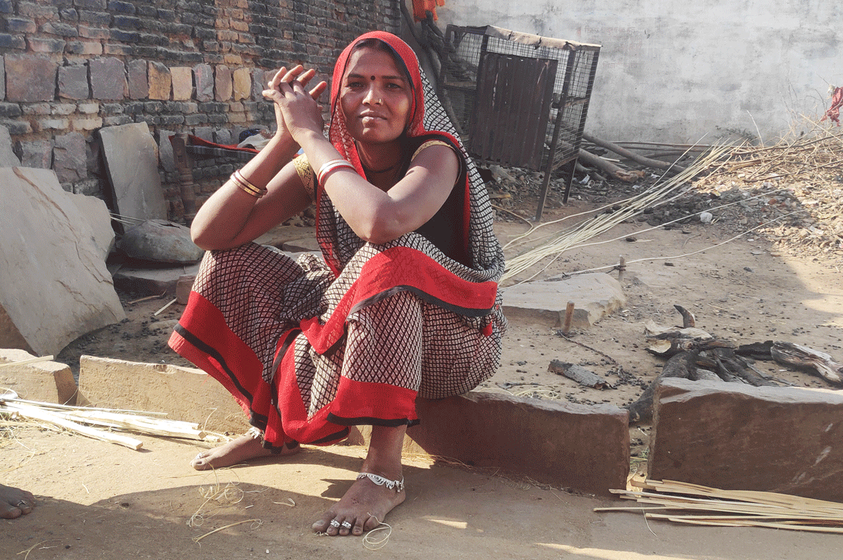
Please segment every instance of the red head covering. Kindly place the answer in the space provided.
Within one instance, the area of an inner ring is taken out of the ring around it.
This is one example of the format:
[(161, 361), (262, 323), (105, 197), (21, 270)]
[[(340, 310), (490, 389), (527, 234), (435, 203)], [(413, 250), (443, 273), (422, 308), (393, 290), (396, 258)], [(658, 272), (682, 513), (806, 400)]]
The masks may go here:
[(329, 130), (329, 138), (339, 152), (355, 166), (362, 176), (363, 172), (354, 142), (349, 134), (344, 114), (340, 106), (339, 96), (350, 56), (359, 43), (368, 39), (376, 39), (388, 45), (403, 65), (409, 76), (413, 96), (407, 132), (408, 136), (413, 137), (425, 132), (423, 125), (425, 109), (424, 92), (418, 60), (413, 50), (400, 38), (388, 32), (374, 31), (359, 36), (342, 51), (335, 65), (331, 88), (331, 118)]

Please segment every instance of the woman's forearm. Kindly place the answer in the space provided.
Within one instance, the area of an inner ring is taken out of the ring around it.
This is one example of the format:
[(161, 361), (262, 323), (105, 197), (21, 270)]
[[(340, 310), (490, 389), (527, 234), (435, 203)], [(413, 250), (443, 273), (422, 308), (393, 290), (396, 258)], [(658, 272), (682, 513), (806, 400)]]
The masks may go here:
[[(234, 243), (242, 232), (253, 216), (259, 203), (259, 198), (248, 193), (238, 186), (236, 181), (229, 179), (201, 206), (191, 225), (191, 235), (196, 244), (205, 249), (227, 248), (239, 243)], [(289, 135), (275, 137), (240, 170), (240, 175), (257, 188), (264, 190), (295, 154), (298, 147)], [(287, 218), (283, 214), (278, 216), (279, 221)]]

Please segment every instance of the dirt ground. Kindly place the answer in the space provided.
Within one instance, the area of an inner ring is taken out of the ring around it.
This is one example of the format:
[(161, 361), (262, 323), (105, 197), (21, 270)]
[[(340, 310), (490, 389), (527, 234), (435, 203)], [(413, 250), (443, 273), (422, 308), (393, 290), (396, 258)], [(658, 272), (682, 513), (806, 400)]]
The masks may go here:
[[(510, 478), (494, 473), (407, 457), (408, 500), (386, 519), (393, 529), (388, 541), (377, 551), (361, 539), (332, 539), (311, 535), (308, 525), (348, 488), (363, 452), (357, 447), (310, 448), (283, 463), (267, 463), (197, 474), (187, 464), (197, 451), (197, 444), (146, 437), (142, 452), (24, 426), (13, 429), (3, 448), (0, 482), (26, 488), (41, 498), (34, 515), (0, 524), (0, 558), (323, 558), (393, 557), (426, 558), (719, 559), (770, 559), (830, 558), (839, 556), (839, 539), (829, 535), (770, 530), (684, 527), (646, 520), (640, 513), (594, 513), (592, 508), (613, 502)], [(655, 228), (640, 220), (626, 220), (587, 244), (568, 251), (535, 277), (539, 280), (597, 268), (607, 271), (623, 256), (628, 266), (620, 280), (628, 301), (624, 309), (564, 338), (552, 325), (512, 322), (505, 338), (501, 368), (481, 389), (535, 398), (627, 405), (660, 373), (663, 361), (647, 352), (643, 325), (648, 319), (662, 325), (682, 325), (675, 303), (695, 314), (698, 328), (739, 344), (772, 340), (796, 342), (843, 360), (843, 292), (839, 252), (787, 251), (778, 240), (753, 232), (734, 237), (748, 228), (730, 218), (703, 224), (696, 218), (669, 228)], [(168, 299), (137, 301), (142, 294), (120, 294), (129, 318), (124, 322), (80, 338), (57, 357), (76, 368), (80, 354), (187, 365), (166, 347), (166, 338), (182, 309), (176, 304), (155, 315)], [(543, 220), (549, 222), (625, 198), (629, 192), (604, 192), (598, 197), (575, 187), (575, 194), (564, 207), (553, 196)], [(606, 378), (609, 389), (585, 388), (547, 370), (554, 358), (581, 365)], [(815, 376), (759, 361), (758, 366), (782, 384), (830, 388), (829, 383)], [(645, 472), (649, 426), (631, 426), (633, 471)], [(527, 231), (529, 225), (506, 210), (495, 227), (503, 245)], [(568, 221), (541, 228), (525, 242), (506, 248), (508, 257), (520, 253), (569, 228)], [(523, 216), (534, 212), (535, 199), (525, 196)], [(206, 533), (233, 523), (241, 523), (200, 539)]]

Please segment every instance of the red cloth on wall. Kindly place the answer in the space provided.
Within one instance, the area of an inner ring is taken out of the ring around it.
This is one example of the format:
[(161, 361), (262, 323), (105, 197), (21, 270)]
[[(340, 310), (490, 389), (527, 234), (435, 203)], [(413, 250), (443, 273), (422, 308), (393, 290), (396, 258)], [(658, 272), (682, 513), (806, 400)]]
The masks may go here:
[(836, 87), (833, 93), (831, 107), (826, 112), (821, 121), (821, 122), (829, 118), (839, 126), (840, 126), (839, 114), (841, 106), (843, 106), (843, 87)]
[(435, 22), (438, 18), (436, 11), (436, 6), (444, 6), (444, 0), (413, 0), (414, 18), (415, 21), (422, 21), (427, 19), (426, 12), (431, 12)]

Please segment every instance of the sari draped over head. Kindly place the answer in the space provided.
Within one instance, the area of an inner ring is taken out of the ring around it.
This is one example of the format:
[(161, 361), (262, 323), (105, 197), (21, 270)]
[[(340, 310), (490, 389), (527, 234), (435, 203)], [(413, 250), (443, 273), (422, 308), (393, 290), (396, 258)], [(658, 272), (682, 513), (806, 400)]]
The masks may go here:
[[(264, 431), (264, 446), (274, 449), (299, 443), (329, 444), (345, 438), (351, 425), (411, 426), (419, 421), (415, 411), (415, 397), (442, 398), (467, 392), (492, 375), (499, 363), (501, 338), (506, 327), (497, 282), (504, 270), (503, 253), (493, 233), (493, 214), (483, 182), (408, 45), (392, 34), (376, 31), (360, 36), (339, 55), (333, 74), (329, 138), (340, 153), (365, 177), (355, 141), (350, 135), (338, 100), (342, 79), (354, 46), (364, 39), (376, 39), (388, 45), (410, 74), (413, 97), (405, 138), (408, 153), (430, 140), (447, 143), (459, 157), (462, 170), (447, 202), (428, 224), (380, 246), (363, 241), (354, 233), (319, 185), (311, 185), (316, 207), (316, 234), (322, 258), (306, 253), (295, 260), (274, 249), (251, 243), (235, 249), (209, 252), (205, 255), (184, 313), (170, 339), (170, 346), (223, 384), (247, 412), (250, 423)], [(443, 230), (450, 242), (443, 244)]]

